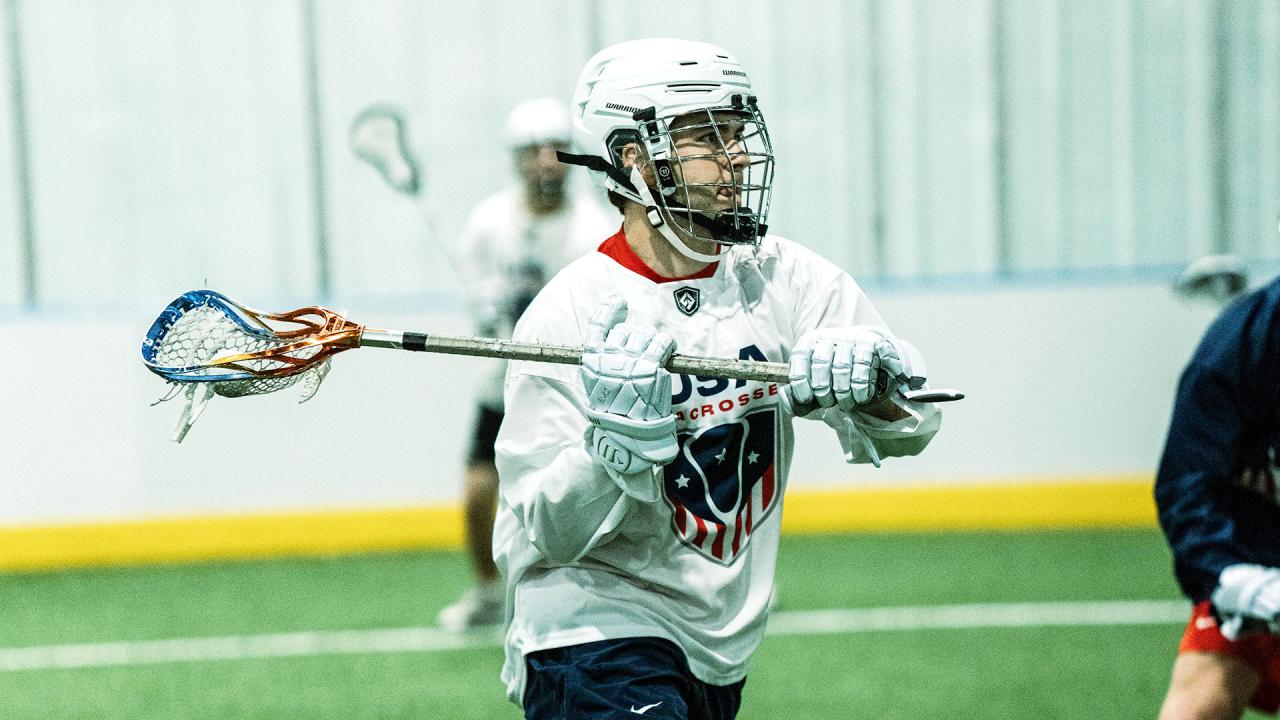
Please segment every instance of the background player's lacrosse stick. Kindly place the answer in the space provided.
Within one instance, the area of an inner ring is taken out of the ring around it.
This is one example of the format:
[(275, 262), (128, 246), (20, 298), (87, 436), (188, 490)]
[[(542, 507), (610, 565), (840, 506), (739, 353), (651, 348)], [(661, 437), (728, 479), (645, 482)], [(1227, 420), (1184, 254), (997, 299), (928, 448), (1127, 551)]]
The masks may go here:
[[(373, 347), (564, 364), (580, 364), (583, 350), (578, 347), (514, 342), (487, 338), (439, 336), (416, 332), (369, 329), (330, 310), (313, 305), (278, 314), (253, 310), (213, 290), (195, 290), (182, 295), (167, 306), (150, 328), (141, 348), (146, 367), (175, 385), (164, 401), (183, 391), (187, 402), (172, 440), (180, 442), (213, 394), (234, 397), (275, 392), (301, 381), (303, 385), (302, 402), (312, 397), (329, 369), (329, 359), (338, 352), (359, 347)], [(665, 366), (672, 372), (698, 376), (785, 383), (789, 382), (788, 364), (676, 355)], [(912, 389), (901, 393), (908, 399), (930, 402), (957, 400), (964, 396), (955, 390), (920, 389), (924, 378), (898, 378)]]
[(375, 169), (389, 188), (409, 201), (423, 222), (427, 239), (443, 256), (455, 272), (462, 276), (462, 267), (437, 233), (433, 216), (425, 204), (424, 185), (421, 165), (409, 147), (405, 116), (396, 108), (382, 103), (367, 107), (354, 117), (349, 129), (349, 147), (355, 155)]
[[(492, 278), (476, 278), (442, 240), (436, 229), (433, 215), (426, 203), (422, 165), (409, 147), (406, 118), (400, 110), (387, 104), (375, 104), (367, 107), (354, 117), (349, 129), (349, 145), (353, 154), (376, 170), (388, 188), (410, 203), (422, 221), (426, 239), (445, 260), (467, 291), (470, 312), (477, 317), (483, 332), (498, 333), (499, 317), (507, 300), (503, 299), (504, 287), (493, 285)], [(545, 282), (545, 278), (522, 273), (519, 278), (527, 284), (525, 292), (531, 298)], [(511, 321), (523, 311), (518, 304)]]

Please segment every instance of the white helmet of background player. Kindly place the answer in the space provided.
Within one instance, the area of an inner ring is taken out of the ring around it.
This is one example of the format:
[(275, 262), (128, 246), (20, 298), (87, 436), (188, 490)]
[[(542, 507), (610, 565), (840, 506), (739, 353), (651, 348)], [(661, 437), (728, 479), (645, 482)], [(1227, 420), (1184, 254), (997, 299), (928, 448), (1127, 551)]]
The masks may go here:
[(570, 115), (567, 105), (552, 98), (538, 98), (524, 101), (515, 106), (509, 114), (504, 132), (505, 143), (512, 154), (516, 172), (524, 188), (526, 200), (546, 211), (557, 208), (563, 203), (567, 178), (567, 168), (558, 162), (555, 153), (570, 146), (572, 137)]
[[(657, 38), (623, 42), (602, 50), (588, 61), (579, 79), (573, 101), (573, 138), (580, 155), (561, 154), (562, 161), (587, 167), (597, 185), (644, 206), (650, 223), (682, 254), (701, 261), (715, 261), (717, 257), (692, 250), (672, 229), (672, 225), (691, 237), (724, 245), (741, 244), (756, 246), (765, 233), (773, 171), (773, 154), (767, 130), (746, 72), (729, 52), (713, 44), (675, 39)], [(691, 183), (686, 183), (683, 162), (695, 158), (713, 158), (734, 169), (731, 180), (699, 184), (714, 187), (717, 192), (733, 191), (735, 208), (706, 213), (689, 207)], [(677, 156), (670, 132), (673, 119), (691, 115), (681, 122), (680, 133), (705, 127), (713, 140), (704, 154)], [(621, 159), (621, 148), (634, 143), (642, 147), (657, 188), (646, 185), (639, 167), (625, 169)], [(719, 124), (727, 114), (742, 125), (741, 137), (725, 137)]]
[(526, 100), (516, 105), (508, 116), (504, 132), (504, 138), (508, 148), (514, 151), (527, 146), (546, 144), (571, 144), (572, 134), (570, 114), (565, 104), (555, 99), (547, 97)]

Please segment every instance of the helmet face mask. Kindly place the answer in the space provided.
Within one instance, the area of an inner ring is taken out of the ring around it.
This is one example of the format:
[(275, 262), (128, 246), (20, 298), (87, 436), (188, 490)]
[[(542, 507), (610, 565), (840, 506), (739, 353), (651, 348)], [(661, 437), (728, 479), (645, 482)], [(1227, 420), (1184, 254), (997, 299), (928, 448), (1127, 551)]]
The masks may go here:
[[(765, 233), (773, 176), (773, 155), (768, 133), (745, 70), (727, 51), (708, 43), (660, 38), (619, 43), (596, 54), (585, 66), (574, 97), (574, 141), (581, 156), (562, 156), (562, 160), (587, 166), (596, 184), (644, 207), (650, 223), (681, 252), (700, 261), (716, 258), (688, 247), (686, 239), (725, 245), (757, 245)], [(627, 151), (634, 144), (639, 152)]]
[(641, 147), (646, 148), (646, 175), (652, 178), (657, 191), (652, 196), (666, 220), (687, 237), (707, 242), (756, 245), (764, 232), (772, 186), (773, 154), (766, 126), (753, 97), (735, 95), (730, 105), (693, 110), (670, 118), (639, 122)]

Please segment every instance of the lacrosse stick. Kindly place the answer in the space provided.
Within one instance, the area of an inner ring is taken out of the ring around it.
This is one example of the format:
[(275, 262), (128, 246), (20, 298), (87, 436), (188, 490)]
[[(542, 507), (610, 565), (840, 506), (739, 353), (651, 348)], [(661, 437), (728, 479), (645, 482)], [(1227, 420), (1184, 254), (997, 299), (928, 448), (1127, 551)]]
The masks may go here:
[[(387, 187), (410, 202), (423, 224), (427, 240), (444, 259), (467, 292), (468, 308), (484, 333), (497, 333), (504, 307), (510, 299), (505, 296), (506, 288), (502, 283), (495, 284), (494, 278), (476, 278), (441, 239), (425, 200), (420, 164), (408, 146), (406, 123), (403, 113), (387, 104), (375, 104), (364, 109), (352, 121), (349, 131), (349, 144), (352, 152), (378, 172)], [(544, 282), (540, 279), (532, 289), (534, 295)]]
[(349, 146), (353, 153), (376, 170), (387, 186), (399, 195), (408, 199), (423, 222), (428, 240), (445, 259), (456, 273), (462, 276), (460, 264), (441, 240), (436, 230), (433, 217), (424, 203), (421, 165), (408, 147), (406, 124), (403, 114), (390, 105), (376, 104), (368, 107), (355, 116), (349, 128)]
[[(253, 310), (214, 290), (193, 290), (172, 301), (153, 323), (142, 344), (143, 364), (175, 386), (159, 403), (183, 391), (188, 401), (172, 439), (180, 443), (212, 395), (235, 397), (276, 392), (301, 381), (304, 385), (300, 403), (312, 398), (329, 369), (330, 358), (339, 352), (363, 346), (574, 365), (581, 363), (581, 347), (516, 342), (487, 338), (442, 336), (392, 330), (369, 329), (323, 307), (309, 306), (278, 314)], [(782, 363), (700, 357), (676, 354), (664, 366), (672, 372), (698, 376), (785, 383), (789, 382), (789, 365)], [(914, 389), (901, 392), (907, 399), (929, 402), (960, 400), (964, 395), (954, 390), (919, 389), (924, 379), (899, 378)]]

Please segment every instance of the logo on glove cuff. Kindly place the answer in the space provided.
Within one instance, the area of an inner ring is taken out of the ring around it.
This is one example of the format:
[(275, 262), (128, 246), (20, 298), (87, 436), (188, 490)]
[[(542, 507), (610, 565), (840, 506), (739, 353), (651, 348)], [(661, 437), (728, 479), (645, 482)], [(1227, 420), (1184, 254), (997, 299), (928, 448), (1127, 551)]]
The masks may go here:
[(700, 306), (700, 289), (687, 286), (683, 286), (673, 291), (674, 298), (677, 309), (687, 316), (691, 316), (699, 310)]
[(625, 473), (631, 464), (632, 455), (629, 450), (612, 442), (605, 433), (597, 433), (595, 439), (595, 450), (599, 458), (617, 471)]

